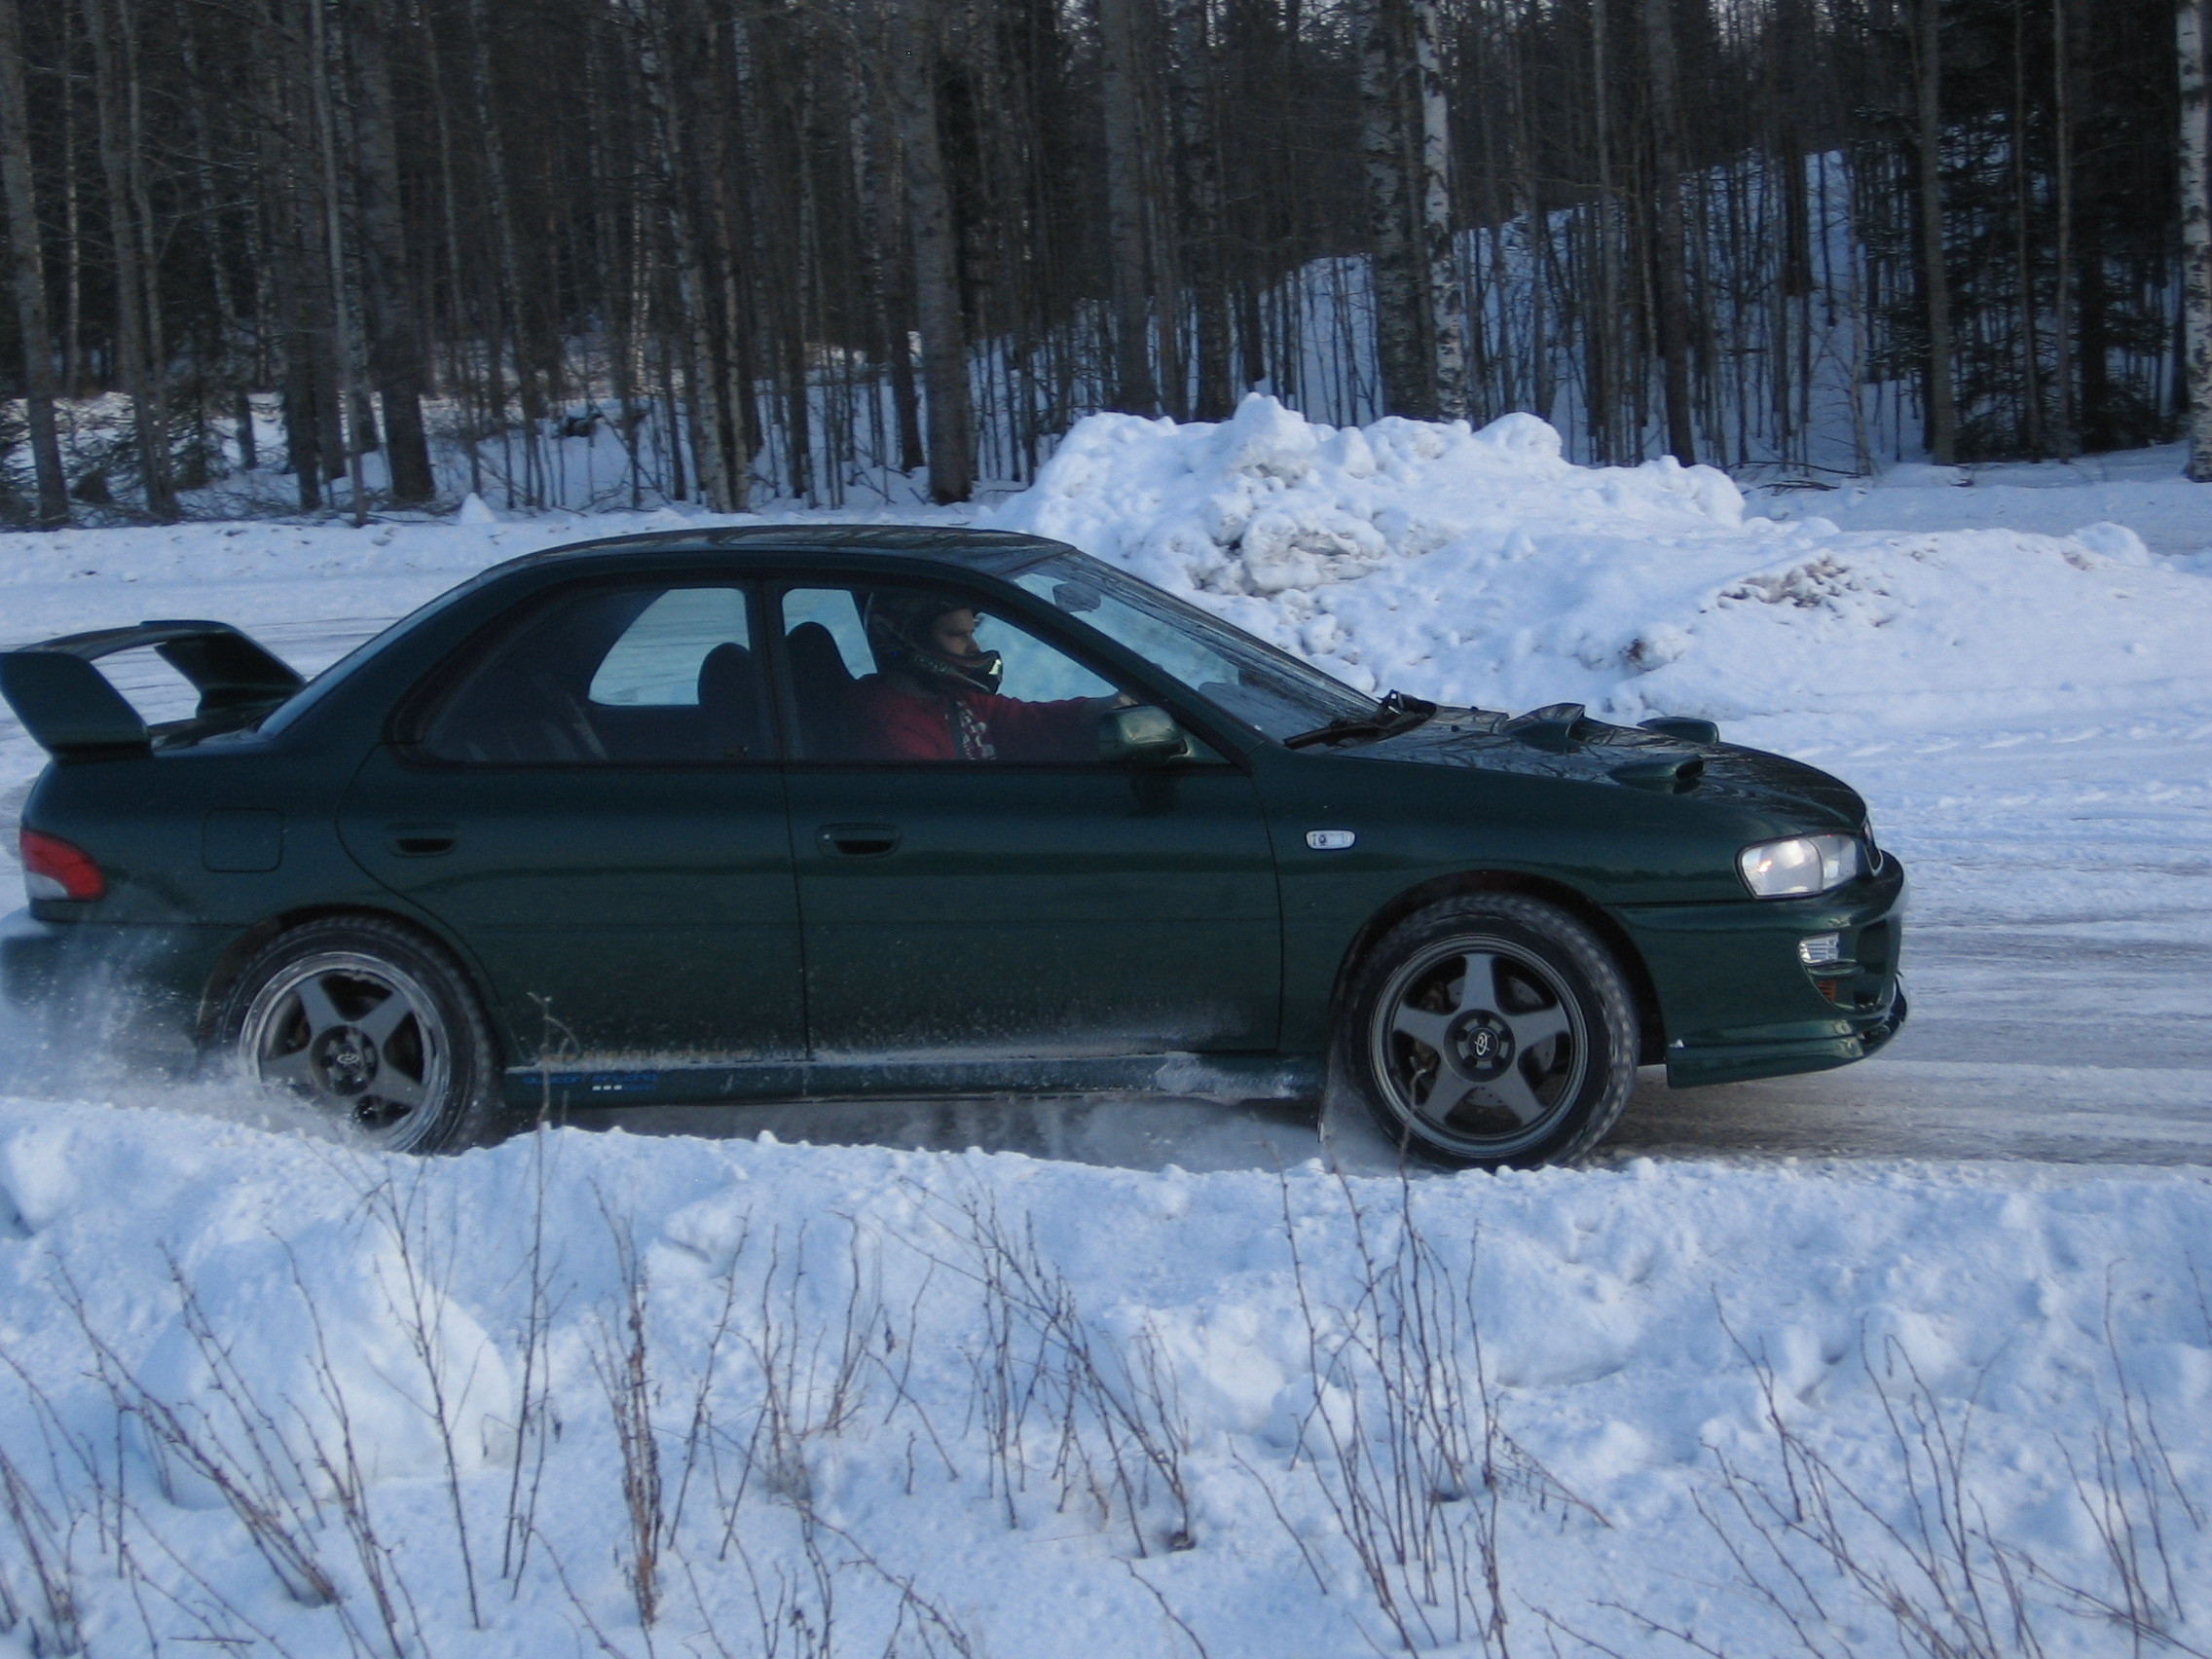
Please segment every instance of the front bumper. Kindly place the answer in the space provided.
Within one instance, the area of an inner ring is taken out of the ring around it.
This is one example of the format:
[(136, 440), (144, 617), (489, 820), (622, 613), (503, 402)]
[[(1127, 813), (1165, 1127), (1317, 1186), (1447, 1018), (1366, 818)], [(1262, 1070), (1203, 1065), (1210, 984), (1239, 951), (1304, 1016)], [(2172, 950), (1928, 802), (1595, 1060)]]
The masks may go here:
[[(1629, 907), (1619, 913), (1651, 974), (1665, 1026), (1668, 1082), (1676, 1088), (1825, 1070), (1861, 1059), (1888, 1042), (1905, 1018), (1906, 1005), (1899, 975), (1907, 881), (1902, 865), (1891, 856), (1878, 873), (1814, 899)], [(1840, 961), (1810, 966), (1798, 954), (1801, 940), (1826, 934), (1840, 935)]]

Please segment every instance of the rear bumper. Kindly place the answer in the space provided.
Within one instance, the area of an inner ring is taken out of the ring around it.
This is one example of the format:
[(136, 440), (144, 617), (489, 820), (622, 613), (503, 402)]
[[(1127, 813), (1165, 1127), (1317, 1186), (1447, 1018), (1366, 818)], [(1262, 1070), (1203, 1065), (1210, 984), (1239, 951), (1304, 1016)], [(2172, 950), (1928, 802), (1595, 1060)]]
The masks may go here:
[[(1908, 882), (1902, 866), (1892, 857), (1879, 874), (1817, 899), (1634, 908), (1621, 913), (1652, 976), (1666, 1027), (1668, 1081), (1677, 1088), (1823, 1070), (1851, 1063), (1883, 1047), (1903, 1023), (1907, 1005), (1898, 974)], [(1801, 960), (1800, 944), (1810, 938), (1838, 935), (1838, 961), (1814, 967)]]

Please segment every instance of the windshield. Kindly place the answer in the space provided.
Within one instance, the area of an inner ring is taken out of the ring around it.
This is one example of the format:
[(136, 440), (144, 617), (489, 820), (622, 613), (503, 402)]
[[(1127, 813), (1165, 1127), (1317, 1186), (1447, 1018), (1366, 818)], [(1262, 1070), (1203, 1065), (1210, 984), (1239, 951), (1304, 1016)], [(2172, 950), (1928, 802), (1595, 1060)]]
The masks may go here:
[(1373, 718), (1376, 702), (1286, 653), (1096, 560), (1078, 554), (1059, 554), (1031, 567), (1012, 579), (1141, 657), (1248, 727), (1277, 741), (1337, 719)]

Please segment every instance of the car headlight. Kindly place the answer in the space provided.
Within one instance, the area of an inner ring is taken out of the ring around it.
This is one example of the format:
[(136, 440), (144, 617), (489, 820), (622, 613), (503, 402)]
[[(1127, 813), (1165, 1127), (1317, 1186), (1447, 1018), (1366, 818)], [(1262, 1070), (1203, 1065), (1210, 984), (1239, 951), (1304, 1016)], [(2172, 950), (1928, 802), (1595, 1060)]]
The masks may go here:
[(1823, 893), (1857, 877), (1862, 871), (1861, 844), (1856, 837), (1833, 832), (1758, 843), (1744, 849), (1739, 856), (1739, 867), (1750, 890), (1758, 898), (1797, 897)]

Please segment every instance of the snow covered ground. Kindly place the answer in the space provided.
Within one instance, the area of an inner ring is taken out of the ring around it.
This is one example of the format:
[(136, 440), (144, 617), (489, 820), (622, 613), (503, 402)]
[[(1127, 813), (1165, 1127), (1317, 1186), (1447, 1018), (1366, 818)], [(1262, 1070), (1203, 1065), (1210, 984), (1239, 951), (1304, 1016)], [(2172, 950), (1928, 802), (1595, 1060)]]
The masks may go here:
[[(1035, 487), (981, 517), (1077, 541), (1367, 684), (1512, 708), (1569, 698), (1610, 715), (1701, 714), (1850, 777), (1913, 872), (1912, 1025), (1874, 1062), (1815, 1078), (1674, 1093), (1650, 1082), (1592, 1168), (1403, 1181), (1357, 1124), (1183, 1102), (1102, 1100), (632, 1114), (652, 1136), (559, 1131), (424, 1165), (364, 1157), (216, 1086), (158, 1086), (0, 1030), (0, 1651), (184, 1652), (859, 1654), (1332, 1656), (1378, 1651), (1862, 1655), (1943, 1651), (2087, 1654), (2212, 1649), (2212, 1333), (2201, 1241), (2212, 1234), (2212, 492), (2179, 481), (2176, 452), (1743, 497), (1717, 472), (1570, 468), (1540, 423), (1329, 431), (1260, 401), (1218, 429), (1098, 417), (1068, 436)], [(223, 525), (0, 537), (0, 643), (162, 614), (232, 619), (310, 668), (486, 563), (571, 538), (700, 522), (670, 512), (510, 523)], [(12, 821), (41, 756), (0, 721), (0, 821)]]

